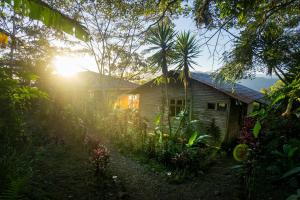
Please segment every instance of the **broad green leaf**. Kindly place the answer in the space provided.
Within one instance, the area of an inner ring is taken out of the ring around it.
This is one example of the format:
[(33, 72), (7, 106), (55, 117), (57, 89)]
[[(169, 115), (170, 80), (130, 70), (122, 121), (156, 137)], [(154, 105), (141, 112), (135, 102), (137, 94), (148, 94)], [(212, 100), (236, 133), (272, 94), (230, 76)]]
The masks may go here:
[(300, 118), (300, 107), (299, 107), (294, 111), (294, 115), (295, 114), (297, 118)]
[(278, 102), (286, 97), (285, 94), (281, 94), (279, 95), (272, 101), (272, 105), (276, 104)]
[(288, 152), (288, 156), (289, 158), (293, 157), (295, 153), (298, 149), (298, 147), (294, 147)]
[(159, 135), (159, 144), (162, 144), (163, 142), (162, 136), (162, 132), (160, 132)]
[(284, 144), (282, 148), (283, 148), (283, 153), (284, 151), (285, 155), (288, 155), (289, 152), (292, 148), (293, 147), (289, 144)]
[(231, 167), (229, 168), (231, 169), (235, 169), (233, 170), (238, 169), (243, 169), (244, 165), (235, 165)]
[(161, 115), (162, 114), (158, 113), (155, 118), (155, 124), (157, 127), (160, 123), (161, 119)]
[(196, 130), (191, 136), (189, 139), (187, 146), (190, 147), (193, 145), (197, 138), (198, 134), (198, 133)]
[(11, 5), (13, 1), (14, 11), (20, 12), (24, 15), (27, 16), (32, 19), (41, 21), (42, 22), (47, 26), (64, 32), (74, 36), (81, 40), (86, 41), (89, 39), (89, 34), (87, 31), (87, 29), (78, 22), (65, 15), (59, 11), (55, 9), (46, 3), (40, 0), (14, 0), (14, 1), (9, 0), (5, 0), (6, 3)]
[(260, 132), (261, 128), (261, 123), (257, 120), (253, 129), (253, 134), (255, 138), (257, 138)]
[(290, 170), (284, 174), (283, 175), (280, 179), (282, 179), (292, 176), (299, 174), (300, 174), (300, 166), (298, 167), (296, 167)]
[(201, 135), (197, 138), (197, 142), (202, 142), (203, 143), (207, 142), (208, 139), (213, 137), (209, 135)]

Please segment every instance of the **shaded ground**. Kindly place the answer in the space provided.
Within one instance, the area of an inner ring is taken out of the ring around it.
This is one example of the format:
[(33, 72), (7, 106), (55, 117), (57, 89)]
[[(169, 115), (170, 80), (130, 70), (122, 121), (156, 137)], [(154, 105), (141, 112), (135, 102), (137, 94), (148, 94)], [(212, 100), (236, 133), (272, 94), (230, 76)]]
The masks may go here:
[(139, 200), (142, 199), (146, 200), (159, 199), (163, 200), (168, 199), (189, 200), (193, 199), (206, 200), (218, 199), (227, 200), (235, 200), (240, 199), (239, 196), (241, 192), (238, 176), (230, 169), (235, 163), (229, 158), (217, 161), (204, 175), (185, 182), (180, 184), (171, 184), (167, 179), (165, 174), (154, 172), (146, 168), (145, 165), (141, 164), (134, 160), (121, 154), (109, 145), (108, 146), (111, 152), (111, 170), (118, 178), (126, 188), (127, 194), (123, 196), (127, 199)]
[(67, 199), (84, 200), (110, 200), (119, 199), (121, 188), (114, 183), (110, 174), (96, 178), (95, 173), (89, 162), (89, 157), (88, 153), (80, 143), (70, 142), (67, 141), (65, 144), (49, 144), (37, 149), (34, 162), (32, 178), (30, 181), (28, 198), (34, 200), (63, 200)]
[[(216, 164), (211, 167), (210, 170), (201, 176), (180, 184), (171, 184), (167, 179), (166, 171), (159, 173), (151, 170), (148, 166), (121, 154), (107, 142), (104, 142), (110, 151), (111, 160), (108, 174), (97, 179), (95, 177), (88, 160), (89, 155), (81, 145), (73, 142), (69, 144), (57, 145), (53, 144), (39, 149), (36, 154), (33, 177), (30, 186), (32, 189), (30, 199), (54, 199), (61, 200), (65, 199), (88, 200), (94, 200), (98, 199), (109, 200), (117, 199), (144, 200), (166, 200), (170, 199), (174, 200), (178, 199), (183, 200), (195, 200), (199, 199), (204, 200), (224, 200), (235, 200), (239, 199), (240, 189), (238, 178), (230, 168), (235, 164), (232, 160), (228, 159), (219, 160)], [(117, 179), (113, 180), (112, 176), (117, 176)]]

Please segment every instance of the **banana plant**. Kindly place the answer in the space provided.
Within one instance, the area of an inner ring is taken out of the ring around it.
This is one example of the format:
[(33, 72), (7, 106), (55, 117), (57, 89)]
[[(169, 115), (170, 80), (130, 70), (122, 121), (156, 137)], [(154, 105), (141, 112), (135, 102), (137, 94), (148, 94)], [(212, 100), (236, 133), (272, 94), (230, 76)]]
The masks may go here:
[(13, 7), (14, 11), (22, 14), (34, 20), (40, 21), (45, 25), (54, 29), (59, 30), (74, 36), (79, 39), (85, 41), (89, 39), (89, 34), (86, 28), (77, 21), (67, 16), (61, 12), (57, 10), (48, 4), (41, 0), (5, 0), (1, 2), (0, 6), (5, 6), (5, 4), (11, 5)]

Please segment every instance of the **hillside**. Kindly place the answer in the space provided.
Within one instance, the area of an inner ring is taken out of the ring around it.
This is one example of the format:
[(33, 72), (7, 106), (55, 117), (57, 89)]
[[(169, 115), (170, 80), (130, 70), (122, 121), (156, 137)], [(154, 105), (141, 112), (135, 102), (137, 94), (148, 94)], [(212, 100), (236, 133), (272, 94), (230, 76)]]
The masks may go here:
[(273, 78), (275, 77), (270, 78), (266, 77), (255, 77), (257, 78), (250, 80), (252, 79), (244, 79), (239, 81), (238, 83), (239, 83), (254, 90), (260, 91), (263, 88), (267, 88), (274, 84), (278, 79), (279, 78)]

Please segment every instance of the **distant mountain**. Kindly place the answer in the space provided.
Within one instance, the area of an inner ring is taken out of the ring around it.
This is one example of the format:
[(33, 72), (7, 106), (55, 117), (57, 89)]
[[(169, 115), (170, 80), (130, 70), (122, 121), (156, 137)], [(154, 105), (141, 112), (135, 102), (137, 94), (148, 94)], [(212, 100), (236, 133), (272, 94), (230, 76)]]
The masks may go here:
[(254, 90), (259, 91), (263, 88), (267, 88), (274, 84), (278, 79), (279, 78), (260, 77), (256, 77), (256, 78), (252, 80), (250, 79), (243, 79), (238, 82), (238, 83), (243, 85)]

